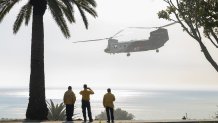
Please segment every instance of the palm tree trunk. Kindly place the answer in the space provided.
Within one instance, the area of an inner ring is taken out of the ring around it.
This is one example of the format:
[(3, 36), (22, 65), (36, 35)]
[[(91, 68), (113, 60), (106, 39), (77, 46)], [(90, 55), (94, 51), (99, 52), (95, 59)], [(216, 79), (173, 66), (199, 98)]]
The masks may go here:
[(29, 120), (46, 120), (47, 118), (48, 111), (45, 98), (45, 84), (44, 65), (44, 41), (43, 16), (44, 12), (43, 14), (33, 14), (32, 33), (32, 38), (31, 57), (31, 69), (29, 89), (29, 100), (28, 107), (26, 113), (26, 119)]

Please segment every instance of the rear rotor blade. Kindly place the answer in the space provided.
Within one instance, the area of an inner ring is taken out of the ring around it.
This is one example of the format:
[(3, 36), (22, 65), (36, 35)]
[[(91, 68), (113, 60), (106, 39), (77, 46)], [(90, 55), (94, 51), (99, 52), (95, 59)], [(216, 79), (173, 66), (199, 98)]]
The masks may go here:
[(170, 23), (159, 27), (159, 28), (164, 27), (170, 26), (179, 22), (177, 21)]
[(130, 28), (143, 29), (148, 29), (157, 28), (161, 28), (173, 25), (174, 24), (178, 23), (178, 21), (176, 21), (162, 26), (156, 27), (127, 27)]
[(156, 27), (127, 27), (129, 28), (142, 29), (151, 29)]
[(71, 42), (73, 43), (77, 43), (90, 42), (99, 41), (107, 39), (110, 39), (108, 38), (103, 38), (101, 39), (88, 40), (81, 41)]
[(125, 28), (119, 31), (110, 38), (113, 38), (114, 37), (125, 30)]

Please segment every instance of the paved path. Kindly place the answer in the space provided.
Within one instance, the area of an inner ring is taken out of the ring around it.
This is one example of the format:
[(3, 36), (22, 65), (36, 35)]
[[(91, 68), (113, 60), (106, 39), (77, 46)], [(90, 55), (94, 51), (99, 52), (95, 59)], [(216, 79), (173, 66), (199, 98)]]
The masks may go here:
[[(218, 123), (218, 119), (216, 120), (130, 120), (126, 121), (122, 120), (115, 121), (115, 123)], [(0, 121), (0, 123), (83, 123), (83, 121), (65, 122), (67, 121), (52, 121), (36, 122), (29, 122), (25, 121), (27, 122), (17, 121)], [(98, 120), (99, 121), (95, 121), (92, 123), (106, 123), (106, 121), (102, 121)], [(88, 123), (87, 121), (86, 123)]]

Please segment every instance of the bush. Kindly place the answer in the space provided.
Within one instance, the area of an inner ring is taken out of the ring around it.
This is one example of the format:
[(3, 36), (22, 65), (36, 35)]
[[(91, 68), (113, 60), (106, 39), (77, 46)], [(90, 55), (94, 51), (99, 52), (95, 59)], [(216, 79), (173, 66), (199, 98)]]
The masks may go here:
[(64, 103), (57, 104), (55, 105), (51, 99), (49, 104), (49, 102), (47, 102), (48, 106), (48, 111), (49, 109), (48, 113), (48, 117), (47, 115), (48, 120), (61, 121), (66, 119), (65, 107)]
[[(114, 110), (114, 119), (117, 120), (133, 120), (135, 116), (132, 114), (127, 112), (127, 111), (120, 109), (122, 108), (118, 108)], [(106, 112), (106, 111), (102, 112), (100, 112), (102, 113), (98, 115), (94, 118), (97, 119), (106, 120), (107, 119)]]

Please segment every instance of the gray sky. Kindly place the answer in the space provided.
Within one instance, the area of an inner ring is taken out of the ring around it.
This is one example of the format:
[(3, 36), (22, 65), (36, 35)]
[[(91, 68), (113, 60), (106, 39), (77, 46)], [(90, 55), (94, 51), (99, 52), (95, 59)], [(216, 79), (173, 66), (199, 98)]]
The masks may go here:
[[(178, 24), (167, 27), (170, 40), (166, 42), (165, 46), (160, 48), (158, 53), (153, 50), (144, 52), (132, 53), (130, 57), (127, 57), (126, 54), (119, 54), (111, 55), (103, 52), (107, 45), (107, 41), (87, 43), (73, 44), (74, 41), (90, 39), (110, 37), (121, 29), (132, 26), (159, 26), (171, 23), (158, 18), (157, 13), (160, 10), (165, 8), (166, 4), (160, 0), (133, 0), (107, 0), (96, 0), (98, 5), (97, 10), (99, 17), (95, 19), (88, 16), (89, 22), (89, 30), (86, 31), (77, 10), (77, 23), (70, 25), (71, 38), (65, 39), (47, 9), (44, 17), (45, 39), (45, 65), (46, 87), (64, 87), (71, 85), (74, 87), (79, 87), (86, 83), (92, 87), (96, 88), (101, 87), (154, 88), (166, 88), (175, 89), (179, 88), (194, 89), (218, 89), (218, 74), (205, 58), (199, 47), (197, 42), (186, 34)], [(29, 83), (30, 64), (31, 30), (31, 22), (28, 27), (22, 26), (18, 34), (14, 35), (12, 31), (13, 22), (15, 21), (16, 15), (20, 8), (21, 3), (17, 5), (12, 10), (0, 24), (0, 34), (1, 38), (0, 45), (0, 83), (1, 87), (28, 87)], [(126, 29), (118, 39), (122, 41), (148, 38), (150, 30), (144, 30)], [(210, 47), (211, 54), (218, 63), (218, 50), (208, 43), (207, 46)]]

